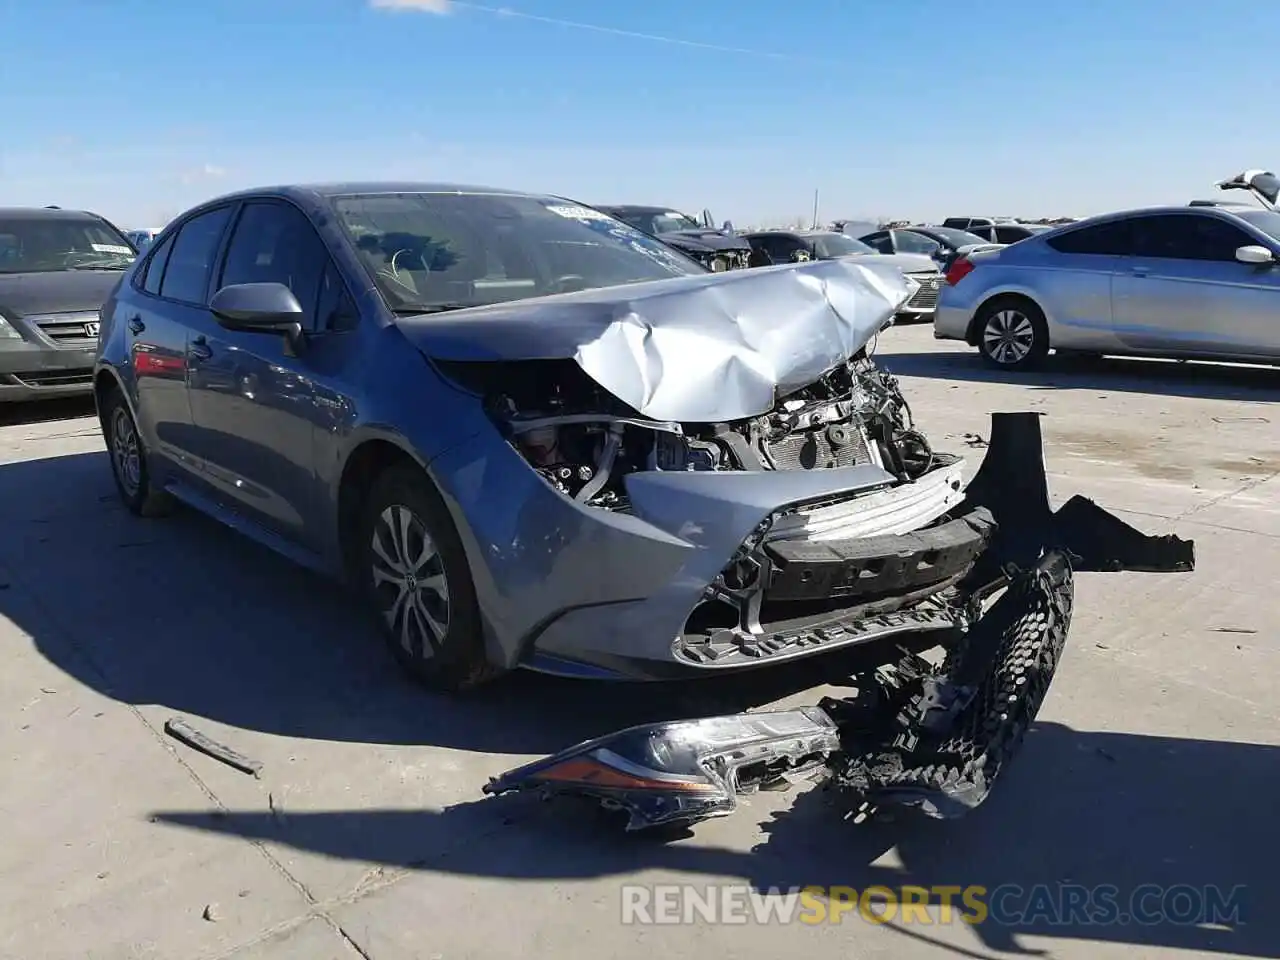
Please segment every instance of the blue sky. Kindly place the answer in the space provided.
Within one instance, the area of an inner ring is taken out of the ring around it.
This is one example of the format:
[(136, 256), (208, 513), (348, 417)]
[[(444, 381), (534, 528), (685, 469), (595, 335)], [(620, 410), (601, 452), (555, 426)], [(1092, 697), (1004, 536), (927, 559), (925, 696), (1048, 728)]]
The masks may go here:
[(656, 202), (745, 224), (806, 216), (819, 188), (822, 217), (1077, 214), (1213, 194), (1212, 182), (1247, 167), (1280, 165), (1279, 68), (1280, 3), (1210, 4), (1180, 0), (629, 0), (495, 0), (493, 6), (437, 0), (0, 0), (0, 35), (6, 42), (0, 73), (0, 203), (90, 207), (128, 226), (150, 225), (218, 192), (281, 181), (400, 178), (445, 180), (551, 191), (588, 202)]

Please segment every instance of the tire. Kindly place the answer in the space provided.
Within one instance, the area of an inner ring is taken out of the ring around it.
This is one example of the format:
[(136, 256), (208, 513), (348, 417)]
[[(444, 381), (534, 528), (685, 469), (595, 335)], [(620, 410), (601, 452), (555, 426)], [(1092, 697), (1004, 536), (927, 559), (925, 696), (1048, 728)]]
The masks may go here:
[(477, 600), (467, 558), (444, 502), (423, 472), (415, 466), (395, 466), (383, 472), (376, 480), (362, 511), (357, 540), (357, 574), (362, 591), (394, 656), (408, 675), (432, 689), (457, 692), (473, 688), (503, 672), (486, 659)]
[(146, 452), (136, 422), (122, 393), (118, 388), (112, 388), (107, 395), (102, 414), (102, 427), (114, 478), (119, 496), (126, 507), (137, 516), (149, 518), (167, 515), (173, 508), (173, 498), (163, 491), (153, 487)]
[(1029, 370), (1040, 364), (1048, 353), (1050, 346), (1046, 320), (1038, 305), (1022, 297), (996, 298), (981, 308), (975, 322), (977, 344), (980, 354), (987, 363), (1002, 370)]

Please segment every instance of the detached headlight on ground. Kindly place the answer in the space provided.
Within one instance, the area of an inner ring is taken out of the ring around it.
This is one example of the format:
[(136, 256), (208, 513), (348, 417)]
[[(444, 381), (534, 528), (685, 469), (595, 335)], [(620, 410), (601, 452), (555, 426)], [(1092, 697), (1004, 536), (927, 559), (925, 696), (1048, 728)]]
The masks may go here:
[(628, 811), (633, 829), (727, 814), (736, 808), (738, 794), (777, 782), (808, 778), (825, 772), (827, 760), (841, 747), (835, 720), (817, 706), (791, 710), (734, 715), (639, 726), (584, 743), (545, 760), (529, 764), (491, 781), (483, 791), (496, 795), (541, 784), (550, 792), (580, 793), (600, 799), (607, 807)]

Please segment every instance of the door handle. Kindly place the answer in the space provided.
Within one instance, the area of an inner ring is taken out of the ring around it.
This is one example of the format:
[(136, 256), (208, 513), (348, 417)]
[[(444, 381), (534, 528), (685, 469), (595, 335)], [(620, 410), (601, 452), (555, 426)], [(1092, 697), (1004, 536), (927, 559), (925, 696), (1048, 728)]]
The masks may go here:
[(1147, 277), (1149, 274), (1149, 268), (1142, 266), (1136, 266), (1131, 268), (1131, 274), (1136, 277)]
[(212, 350), (209, 346), (206, 338), (203, 335), (193, 338), (188, 347), (188, 354), (190, 358), (198, 360), (209, 360), (212, 356)]
[(128, 321), (128, 328), (133, 335), (137, 336), (143, 333), (146, 329), (146, 325), (139, 316), (135, 316)]

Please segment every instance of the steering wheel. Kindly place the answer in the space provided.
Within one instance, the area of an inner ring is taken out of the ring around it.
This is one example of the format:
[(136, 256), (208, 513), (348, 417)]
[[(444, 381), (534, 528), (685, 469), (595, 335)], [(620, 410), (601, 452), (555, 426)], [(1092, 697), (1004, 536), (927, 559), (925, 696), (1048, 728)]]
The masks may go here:
[(552, 282), (553, 287), (557, 293), (568, 293), (581, 291), (587, 288), (587, 282), (583, 276), (576, 274), (566, 274), (555, 278)]
[(418, 293), (410, 278), (402, 276), (398, 260), (403, 255), (413, 253), (408, 249), (400, 249), (393, 254), (386, 266), (377, 269), (376, 274), (382, 278), (416, 297)]
[(400, 277), (400, 268), (398, 264), (398, 259), (403, 255), (412, 255), (412, 251), (406, 248), (396, 251), (389, 260), (389, 268), (391, 273), (396, 280), (403, 284), (404, 282)]

